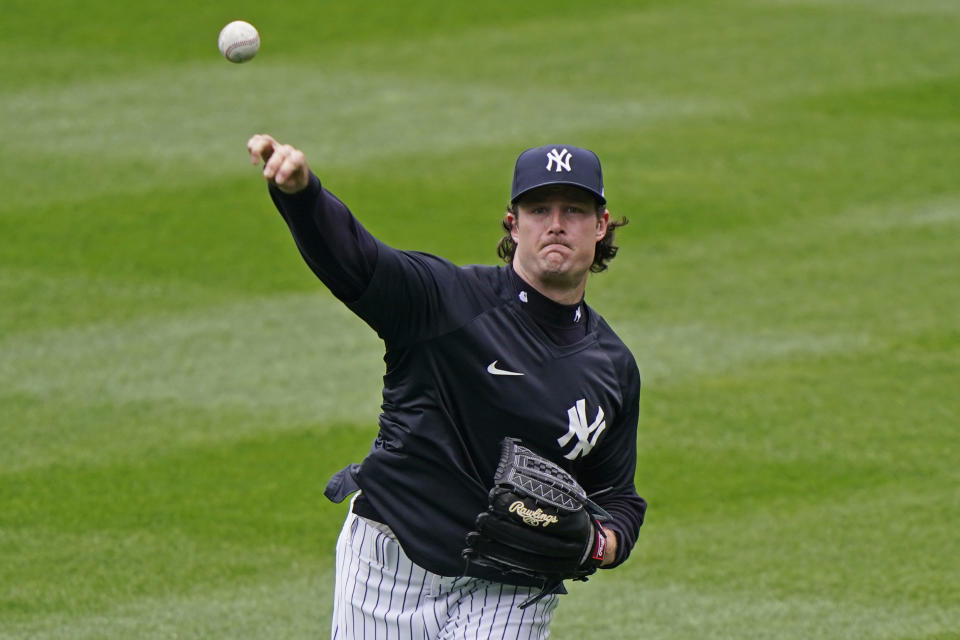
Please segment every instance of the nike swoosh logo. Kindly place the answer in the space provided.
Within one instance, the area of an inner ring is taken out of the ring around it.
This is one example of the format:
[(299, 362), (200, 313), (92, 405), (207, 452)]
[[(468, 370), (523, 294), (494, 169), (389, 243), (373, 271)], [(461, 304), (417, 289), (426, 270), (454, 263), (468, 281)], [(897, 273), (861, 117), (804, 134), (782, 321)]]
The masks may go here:
[(523, 376), (524, 373), (510, 371), (501, 369), (497, 367), (498, 359), (489, 364), (487, 368), (487, 372), (494, 375), (509, 376)]

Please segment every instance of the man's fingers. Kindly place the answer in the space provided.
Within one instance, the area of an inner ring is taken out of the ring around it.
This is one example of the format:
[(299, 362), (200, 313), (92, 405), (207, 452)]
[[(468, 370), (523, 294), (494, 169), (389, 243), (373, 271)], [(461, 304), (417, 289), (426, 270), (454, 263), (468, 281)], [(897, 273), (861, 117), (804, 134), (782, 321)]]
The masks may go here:
[(274, 179), (278, 185), (284, 185), (291, 177), (295, 178), (299, 176), (305, 163), (304, 153), (296, 149), (291, 149), (283, 155), (282, 161), (275, 174)]
[(247, 148), (250, 155), (251, 164), (258, 164), (262, 159), (265, 163), (271, 158), (277, 145), (277, 141), (267, 134), (256, 134), (249, 139), (247, 143)]
[(287, 193), (293, 193), (303, 189), (309, 181), (309, 172), (305, 156), (303, 152), (289, 145), (278, 144), (274, 141), (269, 157), (264, 164), (263, 175), (265, 179)]
[(278, 172), (284, 163), (295, 150), (294, 148), (289, 145), (274, 144), (272, 148), (272, 152), (265, 160), (263, 172), (264, 177), (269, 180), (275, 180)]
[(264, 134), (257, 134), (248, 139), (247, 146), (252, 164), (258, 164), (261, 159), (264, 161), (263, 176), (267, 181), (286, 193), (294, 193), (301, 190), (309, 184), (309, 171), (304, 153), (291, 145), (280, 144), (271, 136)]

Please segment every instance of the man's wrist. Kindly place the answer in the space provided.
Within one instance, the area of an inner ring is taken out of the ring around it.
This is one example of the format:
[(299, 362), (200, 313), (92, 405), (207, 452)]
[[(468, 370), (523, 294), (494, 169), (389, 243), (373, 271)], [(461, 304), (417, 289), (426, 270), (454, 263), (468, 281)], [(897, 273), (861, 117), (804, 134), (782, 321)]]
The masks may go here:
[(602, 567), (615, 563), (616, 558), (618, 542), (616, 533), (610, 529), (605, 528), (603, 529), (606, 539), (605, 543), (604, 556), (600, 566)]
[(282, 199), (293, 201), (301, 200), (306, 201), (311, 201), (316, 198), (321, 189), (319, 178), (312, 172), (308, 174), (307, 181), (304, 187), (294, 192), (289, 192), (282, 189), (274, 184), (268, 184), (270, 191), (276, 196)]

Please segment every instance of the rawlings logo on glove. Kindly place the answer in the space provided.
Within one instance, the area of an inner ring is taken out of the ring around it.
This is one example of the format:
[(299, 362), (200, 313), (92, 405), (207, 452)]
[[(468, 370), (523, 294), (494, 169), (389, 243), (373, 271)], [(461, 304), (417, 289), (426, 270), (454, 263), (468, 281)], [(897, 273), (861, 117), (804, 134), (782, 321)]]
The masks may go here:
[(557, 516), (544, 513), (542, 509), (539, 508), (534, 511), (526, 506), (523, 501), (518, 500), (510, 505), (509, 511), (518, 515), (524, 523), (534, 527), (539, 526), (547, 527), (558, 522)]

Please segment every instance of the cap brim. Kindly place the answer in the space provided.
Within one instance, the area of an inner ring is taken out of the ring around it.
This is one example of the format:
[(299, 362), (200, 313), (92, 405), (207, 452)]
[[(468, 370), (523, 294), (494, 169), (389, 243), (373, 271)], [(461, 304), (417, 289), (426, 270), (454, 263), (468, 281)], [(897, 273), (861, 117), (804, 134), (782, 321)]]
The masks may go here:
[(605, 205), (607, 202), (604, 196), (593, 189), (583, 184), (566, 180), (555, 180), (553, 181), (545, 181), (529, 187), (519, 193), (514, 195), (511, 200), (511, 204), (515, 203), (521, 198), (532, 191), (542, 187), (558, 185), (562, 185), (575, 187), (585, 191), (595, 198), (601, 205)]

